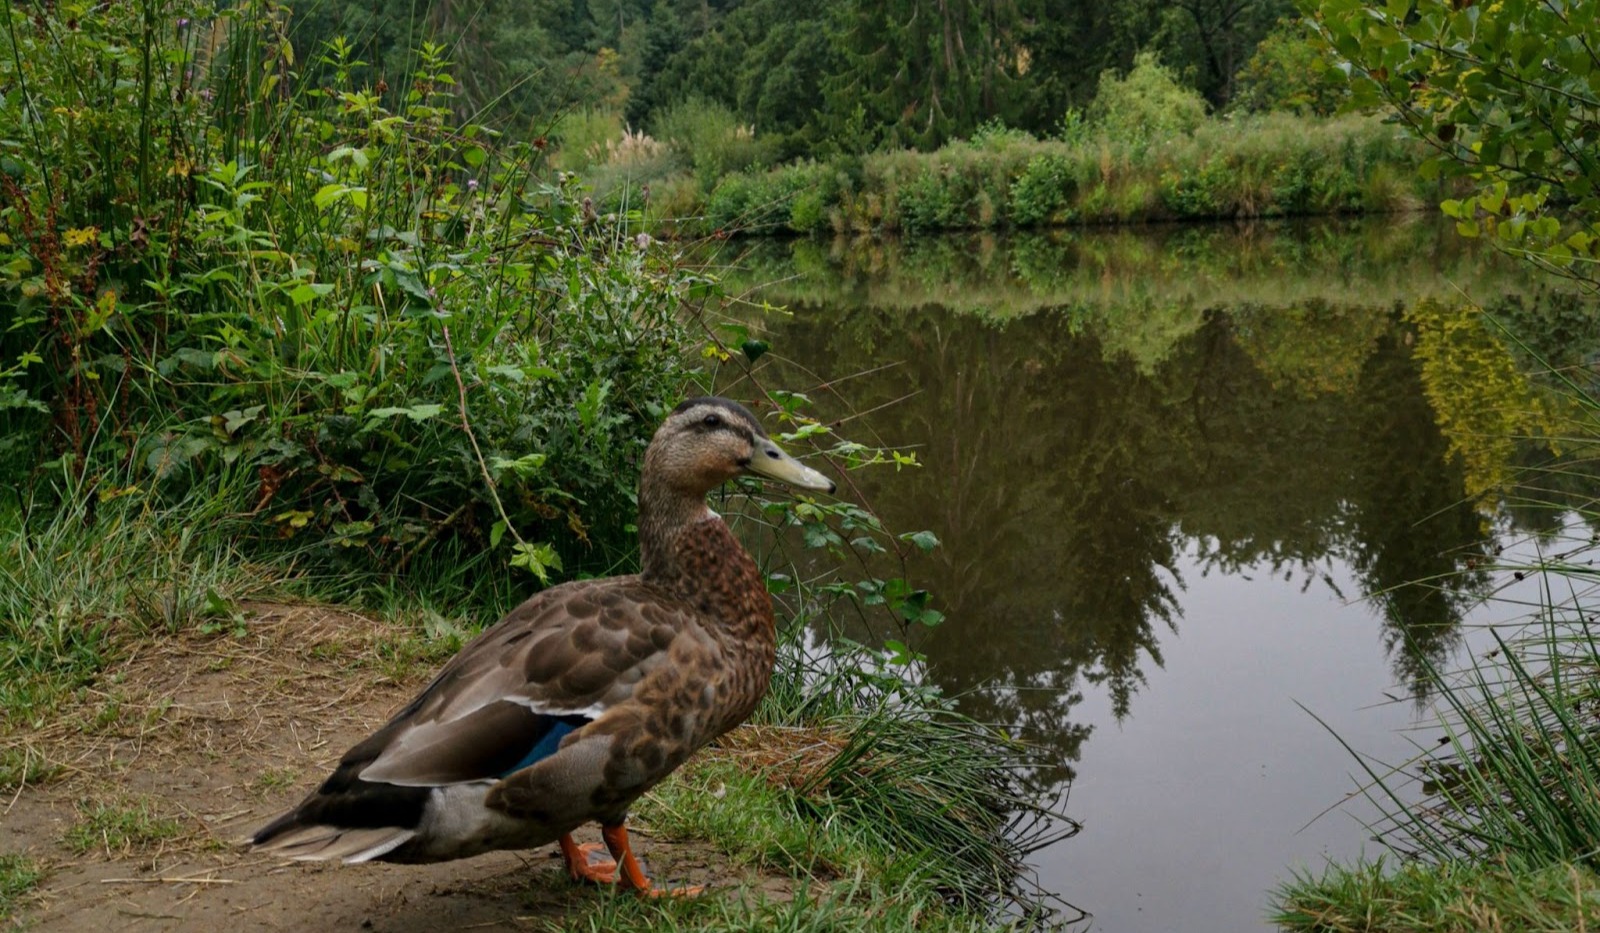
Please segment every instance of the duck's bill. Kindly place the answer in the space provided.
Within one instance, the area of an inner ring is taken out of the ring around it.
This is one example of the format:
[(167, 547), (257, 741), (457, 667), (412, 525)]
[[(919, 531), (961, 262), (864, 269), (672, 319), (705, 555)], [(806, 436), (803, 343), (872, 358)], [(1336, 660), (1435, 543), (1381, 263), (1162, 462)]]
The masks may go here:
[(753, 473), (803, 489), (833, 492), (837, 486), (834, 482), (819, 472), (806, 466), (783, 451), (769, 439), (758, 438), (748, 468)]

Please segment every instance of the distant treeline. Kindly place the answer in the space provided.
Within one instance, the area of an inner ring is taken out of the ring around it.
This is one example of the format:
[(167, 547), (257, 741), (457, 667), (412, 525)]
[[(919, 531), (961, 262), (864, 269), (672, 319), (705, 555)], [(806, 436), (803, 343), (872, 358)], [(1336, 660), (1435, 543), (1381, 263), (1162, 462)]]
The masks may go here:
[(333, 37), (348, 37), (362, 63), (352, 77), (402, 94), (412, 78), (413, 51), (426, 38), (446, 43), (460, 79), (457, 105), (465, 111), (489, 110), (503, 127), (535, 131), (562, 113), (585, 109), (616, 113), (633, 129), (657, 133), (656, 122), (675, 104), (699, 99), (727, 109), (754, 135), (770, 140), (776, 160), (898, 148), (932, 149), (994, 120), (1043, 136), (1094, 99), (1102, 73), (1128, 71), (1140, 51), (1152, 53), (1213, 109), (1328, 109), (1315, 45), (1294, 21), (1293, 0), (940, 0), (818, 0), (468, 0), (450, 3), (409, 0), (322, 0), (294, 8), (288, 31), (311, 80), (319, 79), (320, 48)]

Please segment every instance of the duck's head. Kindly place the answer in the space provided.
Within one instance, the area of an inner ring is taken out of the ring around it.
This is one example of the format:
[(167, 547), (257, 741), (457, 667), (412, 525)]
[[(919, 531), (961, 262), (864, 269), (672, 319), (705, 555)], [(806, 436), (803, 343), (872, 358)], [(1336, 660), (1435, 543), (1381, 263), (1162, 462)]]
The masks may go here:
[(832, 492), (836, 487), (833, 481), (791, 457), (774, 443), (754, 415), (740, 404), (717, 396), (688, 399), (675, 408), (654, 435), (646, 455), (645, 471), (648, 479), (654, 478), (680, 492), (701, 497), (736, 476), (747, 472), (804, 489)]

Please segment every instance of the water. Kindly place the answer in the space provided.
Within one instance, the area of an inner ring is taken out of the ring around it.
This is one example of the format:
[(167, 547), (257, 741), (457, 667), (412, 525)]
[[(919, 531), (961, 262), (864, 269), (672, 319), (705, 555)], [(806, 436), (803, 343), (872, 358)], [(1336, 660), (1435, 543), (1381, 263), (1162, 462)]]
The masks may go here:
[(751, 327), (772, 342), (767, 384), (803, 388), (844, 434), (914, 451), (920, 468), (864, 470), (844, 494), (873, 508), (892, 530), (932, 529), (943, 546), (910, 566), (913, 580), (933, 590), (948, 620), (919, 639), (933, 677), (975, 717), (1007, 725), (1051, 750), (1054, 780), (1084, 831), (1036, 855), (1042, 885), (1094, 916), (1078, 928), (1109, 931), (1264, 930), (1269, 891), (1292, 871), (1379, 850), (1347, 807), (1318, 818), (1356, 786), (1353, 760), (1312, 714), (1365, 753), (1398, 762), (1412, 750), (1407, 729), (1432, 719), (1416, 696), (1423, 663), (1448, 664), (1471, 646), (1474, 626), (1506, 615), (1476, 601), (1502, 582), (1477, 568), (1548, 514), (1516, 516), (1472, 500), (1529, 451), (1474, 441), (1463, 386), (1507, 352), (1492, 340), (1441, 337), (1433, 319), (1400, 314), (1424, 294), (1452, 307), (1463, 291), (1514, 319), (1534, 315), (1530, 287), (1512, 263), (1471, 249), (1438, 225), (1387, 220), (1358, 225), (1167, 228), (1070, 236), (763, 244), (735, 258), (732, 281), (793, 314), (756, 316)]

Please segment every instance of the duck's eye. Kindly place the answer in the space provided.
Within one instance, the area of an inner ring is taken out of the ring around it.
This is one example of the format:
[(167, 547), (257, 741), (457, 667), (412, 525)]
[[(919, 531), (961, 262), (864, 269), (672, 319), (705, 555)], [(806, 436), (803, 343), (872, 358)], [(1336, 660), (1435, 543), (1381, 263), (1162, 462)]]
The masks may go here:
[(703, 425), (709, 428), (715, 428), (722, 426), (722, 420), (720, 416), (716, 414), (707, 414), (702, 421)]

